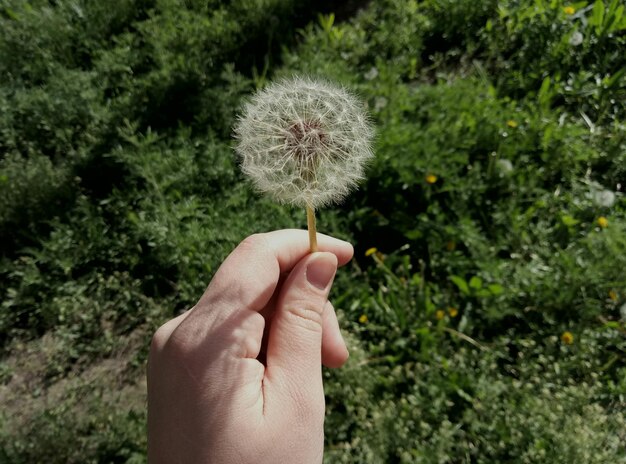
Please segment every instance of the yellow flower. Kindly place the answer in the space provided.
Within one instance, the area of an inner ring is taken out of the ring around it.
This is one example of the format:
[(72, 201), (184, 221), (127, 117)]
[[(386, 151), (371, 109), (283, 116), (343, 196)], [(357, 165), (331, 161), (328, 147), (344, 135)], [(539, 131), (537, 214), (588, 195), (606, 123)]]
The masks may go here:
[(359, 317), (358, 321), (362, 324), (364, 324), (368, 322), (368, 318), (367, 315), (363, 314)]
[(448, 314), (451, 316), (449, 317), (455, 318), (458, 314), (458, 309), (453, 307), (449, 307), (448, 310)]
[(438, 320), (442, 320), (445, 316), (445, 312), (442, 310), (437, 310), (435, 314), (436, 319)]
[(437, 176), (431, 173), (432, 174), (428, 174), (425, 179), (428, 184), (433, 184), (437, 182), (438, 178)]
[(616, 291), (612, 290), (610, 290), (608, 295), (610, 299), (614, 302), (616, 302), (618, 299), (618, 295)]
[(365, 253), (365, 256), (368, 257), (374, 254), (378, 251), (376, 247), (372, 247), (368, 249), (367, 249)]
[(564, 344), (569, 345), (571, 345), (574, 341), (574, 337), (572, 333), (568, 331), (565, 331), (561, 336), (561, 340)]
[(446, 243), (446, 247), (447, 251), (454, 251), (456, 248), (456, 242), (452, 240), (451, 240)]
[(597, 223), (601, 228), (605, 228), (608, 227), (609, 223), (606, 217), (602, 216), (597, 219)]
[(506, 124), (507, 124), (508, 127), (512, 128), (516, 128), (518, 125), (518, 123), (514, 120), (508, 120)]
[(571, 6), (568, 6), (563, 8), (564, 13), (568, 15), (572, 15), (576, 12), (575, 8)]

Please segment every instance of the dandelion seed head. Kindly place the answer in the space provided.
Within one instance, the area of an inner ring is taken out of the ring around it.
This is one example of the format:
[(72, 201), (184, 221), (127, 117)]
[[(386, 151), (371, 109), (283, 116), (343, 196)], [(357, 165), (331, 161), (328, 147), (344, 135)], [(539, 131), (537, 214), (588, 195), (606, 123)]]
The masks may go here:
[(371, 147), (373, 136), (373, 128), (360, 102), (344, 89), (323, 81), (297, 77), (274, 82), (254, 95), (246, 105), (234, 129), (237, 142), (236, 151), (240, 159), (242, 170), (252, 181), (256, 188), (282, 203), (316, 208), (340, 201), (352, 190), (363, 177), (366, 162), (374, 156)]
[(569, 40), (569, 44), (572, 46), (578, 46), (582, 44), (584, 40), (584, 37), (582, 33), (578, 31), (576, 31), (570, 36)]
[(501, 158), (496, 161), (496, 167), (499, 172), (500, 176), (502, 177), (509, 174), (514, 170), (513, 165), (511, 161), (510, 160)]
[(369, 71), (364, 74), (364, 78), (367, 80), (372, 80), (378, 77), (379, 73), (378, 69), (376, 67), (372, 67)]
[(612, 207), (614, 205), (616, 198), (615, 193), (610, 190), (595, 190), (592, 194), (592, 199), (594, 203), (598, 206), (608, 208)]

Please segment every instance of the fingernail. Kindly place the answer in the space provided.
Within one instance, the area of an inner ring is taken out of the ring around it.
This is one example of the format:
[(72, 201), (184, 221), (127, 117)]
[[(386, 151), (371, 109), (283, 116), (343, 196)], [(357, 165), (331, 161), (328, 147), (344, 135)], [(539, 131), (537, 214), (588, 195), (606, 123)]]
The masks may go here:
[(307, 280), (314, 286), (322, 290), (326, 289), (336, 273), (337, 267), (337, 261), (334, 255), (326, 254), (321, 254), (308, 264), (306, 271)]

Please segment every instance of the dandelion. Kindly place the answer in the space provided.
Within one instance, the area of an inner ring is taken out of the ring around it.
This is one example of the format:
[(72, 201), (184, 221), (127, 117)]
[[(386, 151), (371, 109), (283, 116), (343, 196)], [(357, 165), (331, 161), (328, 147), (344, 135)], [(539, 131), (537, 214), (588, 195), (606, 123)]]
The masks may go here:
[(513, 165), (511, 161), (507, 159), (498, 159), (496, 162), (496, 167), (502, 177), (503, 176), (509, 174), (513, 171)]
[(451, 318), (455, 318), (458, 314), (458, 309), (453, 307), (449, 307), (451, 308), (448, 308), (448, 314), (449, 314)]
[(432, 174), (428, 174), (425, 179), (428, 184), (433, 184), (437, 182), (438, 178), (436, 175)]
[(358, 319), (359, 323), (364, 324), (366, 324), (368, 322), (368, 318), (366, 314), (362, 314)]
[(237, 142), (236, 151), (240, 159), (242, 171), (251, 179), (255, 187), (278, 202), (306, 208), (310, 242), (312, 252), (317, 250), (314, 209), (340, 201), (364, 178), (364, 164), (374, 156), (371, 147), (373, 136), (373, 128), (360, 102), (344, 89), (323, 81), (296, 77), (272, 83), (254, 95), (246, 105), (234, 129)]
[(372, 67), (369, 71), (364, 74), (364, 78), (369, 81), (375, 79), (377, 76), (378, 78), (379, 73), (378, 69), (376, 67)]
[(604, 228), (608, 227), (609, 223), (606, 217), (602, 216), (597, 219), (597, 223), (599, 227)]
[(574, 7), (570, 6), (567, 6), (563, 8), (564, 13), (567, 15), (573, 15), (576, 11)]
[(561, 340), (564, 344), (569, 345), (573, 344), (574, 338), (573, 334), (571, 332), (567, 331), (565, 331), (561, 336)]
[(374, 254), (378, 251), (376, 247), (372, 247), (368, 249), (367, 249), (365, 253), (365, 256), (368, 257)]
[(615, 193), (610, 190), (603, 189), (601, 190), (594, 190), (591, 194), (592, 199), (595, 204), (600, 207), (610, 208), (614, 205), (616, 198)]
[(574, 31), (576, 32), (573, 32), (569, 39), (569, 44), (572, 46), (578, 46), (583, 43), (584, 39), (584, 37), (582, 33), (578, 31)]
[(445, 312), (442, 310), (437, 310), (435, 314), (436, 319), (440, 321), (441, 320), (445, 317)]
[(375, 101), (374, 102), (374, 110), (375, 112), (379, 112), (387, 106), (388, 102), (387, 98), (383, 97), (376, 97)]
[(513, 128), (514, 128), (518, 127), (518, 123), (514, 120), (508, 120), (506, 123), (508, 127)]

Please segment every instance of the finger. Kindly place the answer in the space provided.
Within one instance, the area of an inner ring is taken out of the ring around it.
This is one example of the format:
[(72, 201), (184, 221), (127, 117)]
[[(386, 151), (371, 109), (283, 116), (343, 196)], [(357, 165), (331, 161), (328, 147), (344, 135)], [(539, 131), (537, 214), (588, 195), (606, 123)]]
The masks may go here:
[(309, 255), (300, 261), (283, 284), (270, 330), (267, 351), (267, 363), (266, 376), (268, 388), (275, 386), (280, 390), (288, 389), (292, 397), (301, 397), (305, 391), (309, 393), (304, 400), (308, 405), (310, 401), (317, 401), (323, 393), (321, 374), (321, 351), (323, 324), (323, 314), (329, 292), (337, 267), (337, 259), (334, 254), (321, 252)]
[[(323, 310), (322, 333), (322, 364), (329, 368), (338, 368), (344, 365), (348, 358), (349, 354), (346, 344), (341, 333), (333, 305), (328, 300)], [(270, 302), (271, 311), (266, 308), (260, 312), (266, 321), (265, 330), (263, 336), (263, 343), (258, 360), (264, 364), (266, 363), (267, 342), (272, 319), (274, 312), (275, 303)]]
[(341, 334), (335, 310), (331, 303), (327, 301), (323, 311), (322, 334), (322, 364), (327, 367), (332, 368), (338, 368), (344, 365), (348, 358), (349, 354), (344, 340)]
[[(201, 307), (206, 302), (218, 301), (232, 307), (250, 309), (258, 312), (267, 304), (276, 287), (280, 274), (289, 271), (305, 256), (310, 253), (309, 249), (308, 232), (303, 230), (288, 229), (253, 235), (247, 238), (230, 254), (217, 271), (210, 285), (197, 306)], [(325, 251), (335, 254), (339, 265), (344, 265), (352, 258), (353, 249), (350, 243), (318, 233), (318, 247), (320, 251)]]
[(170, 337), (172, 333), (180, 324), (190, 313), (190, 311), (187, 311), (172, 319), (168, 321), (158, 328), (153, 336), (150, 349), (152, 355), (157, 355), (162, 351)]
[[(260, 326), (258, 319), (247, 313), (254, 312), (257, 317), (259, 311), (265, 307), (276, 290), (281, 273), (288, 273), (305, 256), (309, 254), (308, 232), (301, 230), (283, 230), (249, 236), (231, 253), (219, 268), (205, 293), (186, 319), (175, 330), (174, 334), (181, 340), (186, 340), (186, 346), (209, 343), (213, 345), (228, 341), (234, 353), (244, 353), (246, 358), (260, 346), (259, 335), (256, 329)], [(334, 254), (337, 264), (346, 264), (353, 256), (353, 248), (349, 243), (318, 233), (318, 249)], [(244, 349), (231, 344), (248, 339), (251, 346)], [(245, 330), (243, 322), (252, 319)]]

